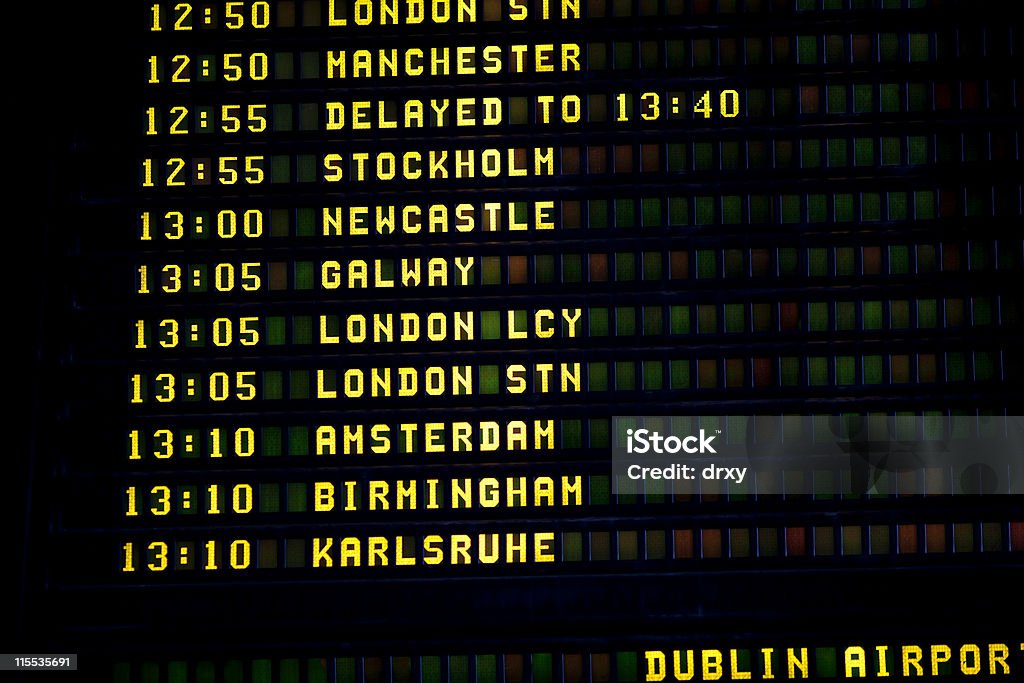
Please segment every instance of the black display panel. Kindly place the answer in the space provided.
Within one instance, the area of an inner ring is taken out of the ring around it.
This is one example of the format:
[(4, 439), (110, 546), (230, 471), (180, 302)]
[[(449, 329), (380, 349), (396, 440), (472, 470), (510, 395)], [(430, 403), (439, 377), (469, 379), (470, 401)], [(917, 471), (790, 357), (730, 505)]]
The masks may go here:
[(54, 47), (23, 67), (39, 114), (25, 124), (32, 213), (18, 233), (37, 241), (13, 271), (25, 308), (34, 382), (20, 397), (31, 413), (17, 488), (26, 492), (13, 653), (74, 653), (83, 680), (517, 683), (703, 680), (1016, 680), (1024, 671), (1021, 592), (1024, 510), (1019, 493), (970, 470), (908, 472), (890, 463), (866, 485), (847, 473), (777, 480), (765, 473), (630, 494), (616, 488), (611, 452), (626, 442), (617, 416), (703, 416), (708, 434), (742, 416), (877, 416), (960, 420), (981, 430), (1022, 413), (1020, 21), (1008, 3), (926, 0), (430, 0), (403, 2), (248, 0), (67, 7), (52, 18)]

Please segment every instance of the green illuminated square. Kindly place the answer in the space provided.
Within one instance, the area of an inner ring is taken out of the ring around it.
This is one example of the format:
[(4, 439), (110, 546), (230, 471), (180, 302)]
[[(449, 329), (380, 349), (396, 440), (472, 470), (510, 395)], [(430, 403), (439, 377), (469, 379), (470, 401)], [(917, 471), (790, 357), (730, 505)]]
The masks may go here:
[(689, 362), (684, 360), (672, 360), (670, 366), (671, 389), (687, 389), (691, 387), (691, 375)]
[(972, 313), (973, 319), (972, 321), (975, 326), (985, 326), (993, 324), (994, 320), (994, 311), (993, 300), (989, 297), (976, 297), (972, 303)]
[(879, 35), (879, 48), (880, 58), (882, 62), (891, 62), (896, 61), (899, 57), (899, 36), (895, 33), (883, 33)]
[(883, 307), (881, 301), (865, 301), (863, 304), (863, 327), (867, 330), (878, 330), (882, 328), (883, 322)]
[(778, 270), (779, 274), (784, 276), (789, 275), (797, 275), (799, 268), (799, 256), (797, 250), (791, 247), (778, 248), (778, 253), (777, 257), (778, 263)]
[(309, 454), (309, 437), (308, 428), (303, 426), (288, 427), (288, 452), (289, 456), (305, 456)]
[(626, 41), (614, 42), (614, 68), (618, 70), (632, 69), (633, 65), (633, 43)]
[(689, 306), (682, 305), (670, 306), (671, 324), (671, 335), (683, 335), (691, 333), (690, 310)]
[(846, 138), (831, 138), (828, 142), (828, 162), (829, 166), (834, 168), (846, 166), (848, 157), (848, 144)]
[(793, 357), (783, 357), (780, 361), (780, 368), (781, 382), (783, 386), (798, 386), (800, 383), (800, 359)]
[(814, 658), (816, 675), (824, 677), (833, 678), (837, 676), (837, 657), (835, 648), (815, 648), (815, 653)]
[(292, 130), (293, 122), (293, 111), (292, 104), (288, 103), (276, 104), (272, 106), (272, 117), (273, 121), (272, 128), (274, 132), (288, 132)]
[(828, 330), (829, 321), (828, 308), (828, 304), (823, 302), (808, 303), (808, 327), (810, 331), (820, 332)]
[(208, 661), (202, 661), (197, 663), (196, 670), (196, 683), (214, 683), (216, 678), (216, 673), (213, 662)]
[(635, 202), (631, 199), (619, 199), (615, 201), (615, 225), (619, 228), (631, 228), (635, 226)]
[[(747, 91), (746, 103), (748, 116), (752, 118), (761, 118), (769, 115), (768, 91), (763, 88), (752, 88)], [(764, 158), (759, 154), (755, 156), (753, 145), (758, 143), (751, 143), (751, 159), (750, 163), (751, 167), (763, 167)]]
[(874, 98), (873, 87), (870, 85), (863, 84), (854, 86), (854, 113), (869, 113), (873, 111), (874, 107)]
[(801, 222), (801, 203), (799, 195), (783, 195), (781, 204), (782, 216), (782, 222), (788, 224), (793, 224)]
[(571, 562), (583, 560), (582, 535), (580, 532), (562, 532), (562, 549), (563, 561), (567, 561)]
[(551, 255), (537, 255), (535, 258), (535, 271), (536, 283), (541, 284), (552, 283), (556, 282), (555, 256)]
[[(327, 669), (326, 660), (322, 660), (318, 658), (309, 658), (306, 663), (307, 677), (307, 683), (327, 683)], [(298, 675), (297, 660), (294, 677), (290, 679), (297, 682), (299, 679)], [(435, 683), (435, 681), (429, 681), (425, 678), (423, 683)]]
[(589, 477), (589, 503), (592, 505), (607, 505), (610, 500), (609, 477), (606, 475), (595, 475)]
[[(295, 280), (294, 287), (297, 290), (312, 290), (315, 286), (315, 272), (313, 262), (301, 261), (295, 264), (294, 276)], [(299, 342), (296, 337), (295, 343), (311, 343), (309, 342)]]
[(642, 256), (643, 262), (643, 279), (647, 281), (657, 281), (662, 279), (662, 256), (661, 252), (644, 252)]
[(287, 483), (287, 511), (290, 513), (301, 513), (308, 511), (307, 502), (307, 492), (305, 483), (297, 482)]
[(846, 94), (846, 85), (828, 85), (828, 114), (846, 114), (849, 107)]
[(608, 447), (610, 443), (610, 420), (601, 418), (589, 419), (589, 444), (591, 448), (599, 448)]
[(740, 224), (742, 221), (742, 199), (738, 196), (725, 196), (722, 200), (722, 220), (723, 224)]
[(774, 97), (775, 115), (783, 117), (788, 117), (794, 114), (794, 98), (793, 91), (789, 88), (774, 88)]
[(318, 131), (320, 128), (319, 115), (319, 108), (317, 104), (311, 103), (303, 103), (299, 105), (299, 127), (300, 131)]
[(280, 492), (278, 483), (265, 483), (259, 485), (259, 498), (260, 502), (259, 507), (260, 512), (266, 512), (275, 513), (280, 511)]
[(800, 150), (801, 148), (801, 166), (804, 168), (817, 168), (821, 166), (821, 144), (819, 140), (815, 139), (801, 140)]
[(851, 385), (856, 383), (856, 362), (854, 356), (841, 356), (836, 358), (836, 381), (837, 385)]
[(887, 113), (894, 113), (901, 111), (901, 102), (899, 86), (895, 84), (882, 84), (880, 87), (880, 111)]
[(292, 320), (292, 336), (293, 344), (306, 345), (313, 343), (313, 320), (311, 316), (295, 316)]
[(881, 197), (879, 193), (863, 193), (861, 196), (861, 219), (864, 221), (881, 221)]
[(304, 154), (297, 156), (296, 163), (296, 178), (299, 183), (309, 183), (316, 182), (317, 178), (317, 157), (313, 155)]
[(693, 39), (691, 44), (693, 63), (695, 67), (709, 66), (713, 65), (712, 43), (710, 39)]
[(274, 80), (289, 80), (294, 78), (294, 55), (289, 52), (277, 52), (273, 54)]
[(935, 328), (938, 323), (938, 311), (937, 300), (932, 299), (917, 300), (917, 326), (920, 328)]
[(934, 191), (919, 191), (914, 193), (915, 211), (915, 220), (931, 220), (936, 218), (936, 203)]
[(916, 166), (928, 164), (928, 142), (926, 136), (913, 136), (908, 139), (908, 164)]
[(509, 100), (509, 119), (510, 123), (516, 125), (529, 123), (528, 97), (511, 97)]
[(924, 33), (911, 33), (909, 36), (909, 62), (927, 62), (930, 58), (930, 44), (929, 35)]
[(616, 664), (617, 680), (623, 683), (633, 683), (638, 680), (637, 652), (618, 652), (616, 655)]
[(855, 250), (851, 247), (839, 247), (835, 249), (836, 257), (836, 274), (840, 276), (849, 276), (854, 274), (856, 266), (855, 259)]
[(502, 284), (501, 257), (490, 256), (488, 257), (483, 257), (482, 284), (487, 285), (497, 285)]
[(282, 448), (281, 431), (281, 427), (263, 427), (260, 440), (263, 447), (262, 455), (270, 457), (280, 456), (283, 452)]
[(808, 274), (813, 277), (821, 277), (829, 275), (829, 259), (828, 250), (824, 248), (810, 248), (808, 251)]
[(272, 668), (271, 661), (267, 659), (260, 659), (252, 661), (252, 672), (251, 683), (271, 683), (272, 677)]
[(929, 88), (923, 83), (911, 83), (908, 87), (908, 110), (914, 112), (920, 112), (929, 110)]
[(852, 194), (839, 194), (835, 196), (835, 213), (837, 222), (852, 222), (854, 219), (854, 199)]
[(266, 336), (268, 345), (286, 345), (285, 324), (286, 318), (282, 316), (271, 316), (266, 319)]
[(723, 141), (721, 144), (721, 166), (723, 170), (738, 170), (742, 168), (741, 162), (740, 143), (733, 141)]
[(634, 336), (636, 333), (636, 310), (632, 307), (618, 307), (615, 309), (616, 321), (616, 325), (615, 332), (616, 336)]
[(816, 64), (818, 61), (818, 53), (817, 36), (798, 36), (798, 59), (800, 64)]
[(291, 157), (287, 155), (271, 155), (270, 183), (289, 183), (291, 180)]
[(908, 217), (908, 205), (907, 194), (903, 192), (893, 192), (888, 195), (889, 208), (888, 213), (889, 220), (906, 220)]
[(420, 660), (421, 683), (447, 683), (447, 681), (442, 682), (441, 662), (440, 657), (434, 656), (423, 656)]
[(945, 354), (946, 358), (946, 373), (948, 382), (961, 382), (967, 380), (967, 365), (964, 352), (949, 352)]
[(725, 307), (725, 333), (733, 333), (744, 332), (746, 328), (745, 319), (744, 304), (727, 304)]
[(694, 164), (695, 170), (704, 171), (713, 170), (715, 167), (715, 163), (713, 151), (713, 147), (711, 143), (694, 143)]
[(588, 315), (589, 323), (589, 336), (608, 336), (609, 332), (609, 317), (607, 308), (591, 308)]
[(243, 683), (243, 668), (241, 660), (231, 660), (224, 663), (224, 683)]
[(661, 211), (661, 200), (657, 198), (643, 198), (641, 201), (642, 227), (656, 227), (660, 226), (662, 222)]
[[(289, 398), (295, 400), (308, 399), (310, 396), (310, 372), (305, 370), (294, 370), (289, 372)], [(337, 390), (336, 384), (336, 380), (334, 371), (324, 371), (324, 390)]]
[(271, 237), (289, 237), (290, 218), (288, 210), (280, 209), (274, 209), (270, 211), (271, 231)]
[(565, 449), (582, 447), (582, 421), (577, 419), (564, 419), (560, 421), (561, 448)]
[(480, 389), (482, 394), (495, 395), (499, 393), (499, 377), (498, 366), (494, 365), (482, 365), (479, 370), (479, 375)]
[(717, 264), (716, 251), (708, 249), (697, 250), (697, 270), (698, 278), (705, 279), (715, 278), (717, 275)]
[(865, 356), (863, 363), (864, 371), (864, 383), (870, 385), (875, 385), (882, 384), (883, 380), (883, 357), (879, 355)]
[(667, 146), (667, 167), (669, 172), (680, 173), (684, 173), (688, 170), (686, 164), (687, 155), (686, 154), (686, 146), (678, 143), (669, 143)]
[(681, 40), (666, 40), (667, 61), (669, 68), (677, 69), (687, 67), (686, 59), (685, 41)]
[(636, 256), (632, 253), (624, 252), (620, 252), (615, 254), (616, 281), (625, 282), (636, 280)]
[(808, 196), (808, 218), (810, 223), (824, 223), (828, 222), (829, 216), (827, 200), (827, 196), (823, 194), (813, 194)]
[(881, 140), (881, 166), (894, 166), (902, 163), (902, 159), (901, 148), (902, 148), (901, 139), (897, 137), (883, 137)]
[(856, 166), (871, 166), (875, 164), (874, 149), (874, 140), (870, 138), (856, 138), (854, 142), (854, 162)]
[(582, 259), (580, 254), (562, 254), (562, 261), (563, 283), (578, 283), (582, 281)]
[(476, 672), (477, 674), (476, 683), (496, 683), (497, 679), (497, 658), (493, 655), (476, 655)]
[(481, 311), (481, 317), (482, 339), (488, 340), (501, 339), (501, 316), (499, 311)]
[(857, 306), (855, 302), (849, 301), (837, 302), (835, 306), (836, 312), (836, 329), (840, 331), (849, 331), (857, 329)]
[(828, 384), (828, 358), (822, 357), (812, 357), (808, 359), (808, 381), (811, 386), (823, 386)]
[(608, 365), (604, 362), (592, 362), (588, 364), (588, 389), (591, 391), (606, 391), (608, 388)]
[(996, 378), (996, 364), (993, 352), (976, 352), (974, 355), (974, 381), (989, 381)]
[(685, 225), (689, 223), (688, 215), (689, 217), (688, 199), (680, 197), (671, 197), (669, 200), (669, 224), (674, 226)]
[(615, 364), (615, 389), (619, 391), (628, 390), (636, 390), (636, 364), (631, 361), (617, 361)]
[(608, 202), (605, 200), (590, 200), (588, 203), (588, 227), (595, 229), (604, 229), (609, 227), (608, 212)]
[(300, 78), (305, 79), (316, 79), (320, 77), (320, 57), (319, 53), (310, 51), (304, 51), (300, 53), (300, 63), (301, 73)]
[(904, 245), (893, 245), (889, 247), (889, 272), (896, 274), (902, 274), (910, 272), (910, 249)]
[(663, 363), (660, 361), (643, 361), (643, 389), (649, 391), (655, 391), (664, 389), (663, 372)]
[(336, 683), (356, 683), (357, 674), (356, 673), (356, 664), (354, 658), (348, 657), (343, 658), (336, 658), (335, 662), (336, 672)]

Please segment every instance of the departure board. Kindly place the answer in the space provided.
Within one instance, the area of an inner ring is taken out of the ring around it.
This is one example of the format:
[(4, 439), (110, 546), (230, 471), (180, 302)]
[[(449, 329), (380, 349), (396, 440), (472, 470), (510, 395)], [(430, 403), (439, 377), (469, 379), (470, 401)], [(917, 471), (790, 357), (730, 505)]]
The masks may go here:
[(1013, 2), (942, 0), (147, 0), (43, 9), (17, 25), (49, 34), (23, 66), (32, 83), (19, 102), (35, 188), (25, 195), (26, 232), (36, 233), (17, 290), (33, 310), (29, 448), (10, 455), (25, 464), (25, 514), (14, 637), (0, 666), (29, 681), (54, 668), (68, 679), (152, 683), (622, 683), (729, 680), (1024, 680), (1024, 231), (1022, 28)]

